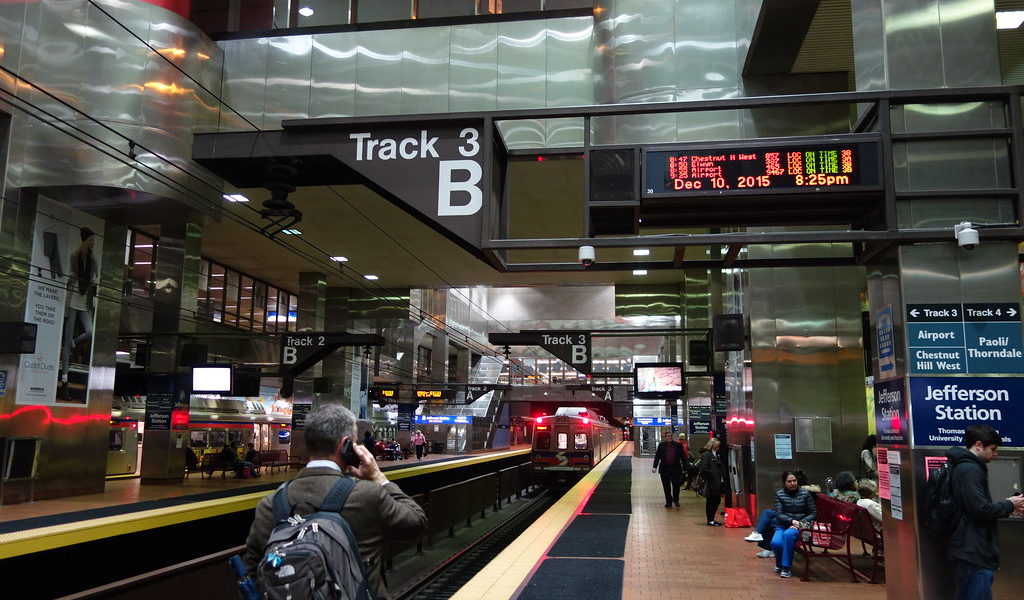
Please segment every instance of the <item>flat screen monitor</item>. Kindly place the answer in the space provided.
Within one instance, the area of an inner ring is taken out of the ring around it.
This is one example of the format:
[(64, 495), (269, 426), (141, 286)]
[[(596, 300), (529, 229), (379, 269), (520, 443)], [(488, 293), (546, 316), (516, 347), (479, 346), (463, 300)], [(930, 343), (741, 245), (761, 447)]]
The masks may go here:
[(682, 365), (678, 363), (636, 363), (635, 368), (635, 392), (638, 397), (676, 397), (684, 391), (684, 382), (682, 374)]
[(230, 395), (232, 390), (233, 371), (231, 365), (209, 365), (205, 366), (196, 366), (192, 367), (192, 393), (198, 393), (222, 394)]

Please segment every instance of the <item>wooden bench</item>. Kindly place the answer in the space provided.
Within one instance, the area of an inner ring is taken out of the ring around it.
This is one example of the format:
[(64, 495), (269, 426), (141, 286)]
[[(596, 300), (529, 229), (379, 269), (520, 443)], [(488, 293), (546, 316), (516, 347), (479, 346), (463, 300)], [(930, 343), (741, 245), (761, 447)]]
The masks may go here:
[[(803, 529), (798, 537), (795, 552), (805, 557), (805, 567), (802, 581), (808, 581), (810, 560), (814, 558), (829, 558), (848, 566), (853, 583), (859, 582), (859, 575), (876, 584), (880, 565), (884, 559), (882, 555), (883, 545), (881, 532), (875, 529), (872, 518), (866, 509), (855, 504), (840, 501), (822, 494), (816, 494), (816, 520), (807, 528)], [(851, 546), (851, 539), (861, 540), (862, 544), (872, 545), (872, 572), (870, 577), (859, 574), (854, 567)]]
[(287, 450), (281, 449), (276, 450), (264, 450), (258, 451), (255, 464), (258, 467), (268, 468), (272, 473), (276, 468), (283, 468), (287, 469), (292, 463), (289, 458)]

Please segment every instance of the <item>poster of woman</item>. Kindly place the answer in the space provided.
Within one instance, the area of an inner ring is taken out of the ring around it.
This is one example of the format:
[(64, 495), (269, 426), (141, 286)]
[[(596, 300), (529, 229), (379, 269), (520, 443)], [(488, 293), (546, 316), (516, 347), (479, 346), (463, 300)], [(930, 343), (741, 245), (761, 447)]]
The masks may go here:
[(62, 204), (41, 197), (38, 202), (25, 316), (26, 321), (38, 324), (36, 353), (21, 356), (17, 379), (16, 404), (71, 405), (85, 406), (88, 400), (95, 308), (99, 278), (102, 241), (103, 221)]

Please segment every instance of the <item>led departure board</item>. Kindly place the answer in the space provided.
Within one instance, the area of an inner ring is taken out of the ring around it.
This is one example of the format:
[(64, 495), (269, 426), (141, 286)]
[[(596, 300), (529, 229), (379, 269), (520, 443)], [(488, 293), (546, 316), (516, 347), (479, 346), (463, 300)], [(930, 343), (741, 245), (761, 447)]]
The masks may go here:
[(876, 141), (855, 141), (850, 143), (782, 143), (775, 145), (753, 145), (739, 144), (729, 147), (669, 149), (648, 149), (644, 151), (645, 197), (668, 197), (738, 193), (801, 192), (859, 190), (879, 187), (878, 151)]

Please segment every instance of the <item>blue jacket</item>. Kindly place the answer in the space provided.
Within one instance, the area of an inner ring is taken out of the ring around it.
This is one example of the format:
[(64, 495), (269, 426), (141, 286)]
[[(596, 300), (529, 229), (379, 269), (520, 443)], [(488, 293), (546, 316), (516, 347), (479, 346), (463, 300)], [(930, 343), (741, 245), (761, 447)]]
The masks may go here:
[(777, 491), (775, 497), (776, 524), (783, 527), (790, 527), (794, 519), (806, 525), (816, 518), (816, 505), (813, 493), (799, 486), (796, 491), (791, 493), (784, 488)]

